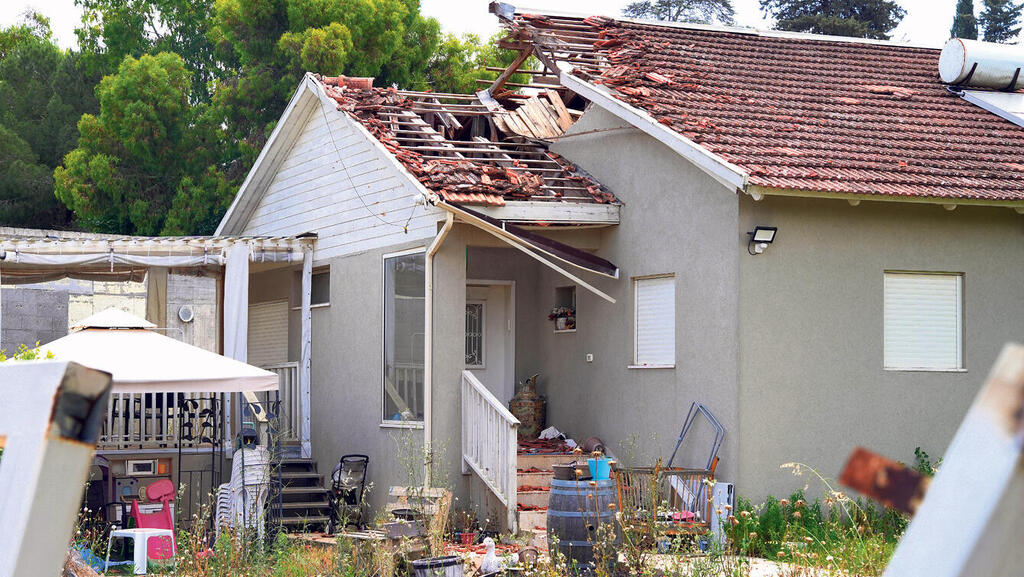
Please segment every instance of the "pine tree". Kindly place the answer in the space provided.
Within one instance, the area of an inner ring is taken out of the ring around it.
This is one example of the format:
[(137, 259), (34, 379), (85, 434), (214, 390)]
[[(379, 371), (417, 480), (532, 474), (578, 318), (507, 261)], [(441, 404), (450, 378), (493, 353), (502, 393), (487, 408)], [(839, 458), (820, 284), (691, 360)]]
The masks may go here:
[(730, 0), (644, 0), (632, 2), (623, 10), (623, 14), (629, 17), (679, 22), (687, 22), (707, 24), (716, 23), (730, 25), (734, 23), (734, 10)]
[(879, 39), (887, 39), (889, 34), (899, 23), (905, 15), (905, 10), (892, 0), (759, 0), (762, 12), (774, 18), (776, 28), (781, 30), (831, 35)]
[(978, 39), (978, 22), (975, 16), (973, 0), (958, 0), (956, 7), (956, 11), (950, 33), (952, 38), (974, 39)]
[(989, 42), (1006, 43), (1012, 41), (1021, 31), (1022, 10), (1024, 10), (1024, 3), (1015, 3), (1010, 0), (984, 0), (984, 8), (981, 14), (981, 23), (984, 29), (984, 40)]

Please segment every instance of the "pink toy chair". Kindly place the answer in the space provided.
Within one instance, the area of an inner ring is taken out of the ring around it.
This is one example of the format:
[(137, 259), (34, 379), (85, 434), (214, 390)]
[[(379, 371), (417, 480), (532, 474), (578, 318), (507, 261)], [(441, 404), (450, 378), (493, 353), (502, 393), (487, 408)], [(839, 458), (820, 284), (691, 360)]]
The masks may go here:
[[(159, 502), (163, 505), (160, 511), (153, 513), (142, 513), (139, 509), (137, 500), (132, 501), (131, 513), (137, 528), (166, 529), (174, 531), (174, 520), (169, 503), (175, 499), (175, 486), (170, 480), (163, 479), (150, 484), (145, 489), (146, 498), (152, 502)], [(175, 537), (172, 537), (170, 545), (163, 537), (152, 537), (147, 544), (149, 558), (153, 560), (164, 560), (172, 558), (176, 551)]]

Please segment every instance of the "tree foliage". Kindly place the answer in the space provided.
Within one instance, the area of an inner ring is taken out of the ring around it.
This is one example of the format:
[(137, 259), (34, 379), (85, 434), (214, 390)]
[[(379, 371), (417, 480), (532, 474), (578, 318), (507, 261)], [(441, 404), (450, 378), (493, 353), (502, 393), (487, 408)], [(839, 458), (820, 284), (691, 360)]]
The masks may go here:
[(708, 24), (714, 23), (730, 25), (734, 24), (734, 10), (730, 0), (645, 0), (632, 2), (623, 9), (623, 14), (629, 17), (677, 22), (688, 22)]
[(0, 224), (7, 225), (52, 228), (64, 228), (68, 223), (70, 214), (53, 195), (52, 172), (66, 153), (74, 147), (77, 140), (76, 121), (85, 112), (95, 111), (97, 104), (92, 90), (99, 78), (84, 73), (78, 65), (80, 54), (61, 50), (53, 42), (48, 22), (44, 17), (32, 12), (26, 14), (23, 22), (0, 30), (0, 123), (3, 127), (3, 142), (0, 147), (0, 173), (4, 174), (0, 183)]
[(980, 20), (984, 30), (983, 40), (990, 42), (1005, 43), (1011, 42), (1019, 35), (1021, 28), (1022, 11), (1024, 11), (1024, 2), (1016, 3), (1010, 0), (983, 0), (984, 7), (982, 11)]
[(760, 5), (765, 14), (774, 17), (776, 28), (782, 30), (841, 36), (881, 39), (887, 39), (890, 33), (899, 23), (905, 15), (905, 10), (892, 0), (760, 0)]
[(978, 39), (978, 21), (974, 12), (974, 4), (973, 0), (958, 0), (955, 8), (956, 12), (954, 16), (952, 27), (950, 33), (952, 38), (974, 39)]
[[(65, 157), (64, 164), (54, 172), (56, 196), (75, 212), (80, 222), (90, 230), (147, 235), (162, 233), (177, 195), (181, 194), (191, 198), (198, 196), (195, 187), (204, 186), (218, 190), (216, 174), (206, 174), (214, 156), (205, 133), (210, 131), (197, 116), (189, 101), (191, 77), (180, 56), (172, 53), (160, 53), (154, 56), (144, 55), (138, 59), (127, 57), (120, 66), (117, 74), (105, 77), (96, 90), (100, 103), (100, 115), (83, 114), (78, 124), (80, 135), (78, 146)], [(212, 209), (180, 202), (178, 208)], [(199, 219), (178, 219), (186, 222), (203, 221)]]

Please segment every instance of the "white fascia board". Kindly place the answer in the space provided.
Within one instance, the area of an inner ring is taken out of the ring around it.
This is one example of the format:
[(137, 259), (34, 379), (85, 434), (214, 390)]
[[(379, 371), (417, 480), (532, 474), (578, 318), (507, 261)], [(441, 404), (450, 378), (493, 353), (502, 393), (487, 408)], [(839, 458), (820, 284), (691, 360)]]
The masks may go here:
[(496, 219), (516, 223), (583, 224), (594, 225), (619, 225), (621, 205), (579, 202), (523, 201), (506, 201), (504, 206), (474, 206), (472, 209)]
[(286, 145), (289, 136), (293, 137), (297, 136), (295, 123), (306, 118), (298, 118), (302, 114), (297, 114), (296, 109), (306, 111), (313, 95), (318, 89), (311, 75), (307, 73), (293, 95), (274, 130), (271, 134), (215, 232), (215, 237), (240, 233), (239, 220), (246, 218), (259, 200), (284, 157)]
[(603, 108), (658, 140), (685, 158), (733, 191), (745, 191), (749, 174), (741, 168), (727, 161), (660, 123), (648, 113), (613, 96), (606, 88), (594, 85), (564, 71), (559, 75), (562, 85)]

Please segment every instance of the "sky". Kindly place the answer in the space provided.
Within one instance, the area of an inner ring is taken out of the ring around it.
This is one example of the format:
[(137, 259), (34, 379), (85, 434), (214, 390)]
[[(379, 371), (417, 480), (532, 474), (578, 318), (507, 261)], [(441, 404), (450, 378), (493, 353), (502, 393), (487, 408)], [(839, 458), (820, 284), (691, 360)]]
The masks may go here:
[[(905, 8), (907, 15), (892, 35), (893, 40), (940, 48), (948, 38), (956, 0), (900, 0), (900, 4)], [(487, 38), (498, 29), (496, 18), (487, 12), (488, 0), (421, 0), (421, 12), (438, 19), (445, 30), (457, 34), (474, 33)], [(72, 0), (0, 0), (0, 26), (7, 26), (20, 20), (20, 16), (30, 7), (50, 17), (54, 33), (62, 47), (73, 47), (76, 40), (73, 30), (79, 24), (81, 12)], [(629, 0), (506, 0), (521, 9), (559, 11), (589, 15), (600, 14), (612, 16), (619, 15)], [(767, 29), (771, 25), (760, 12), (758, 0), (733, 0), (738, 25)], [(980, 10), (980, 2), (976, 2), (976, 8)]]

